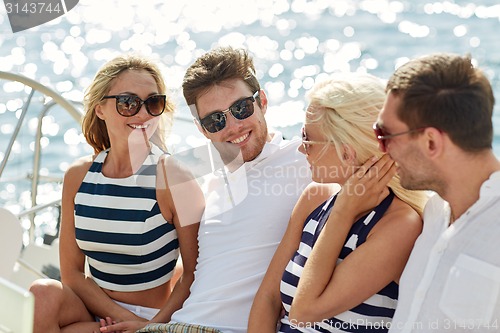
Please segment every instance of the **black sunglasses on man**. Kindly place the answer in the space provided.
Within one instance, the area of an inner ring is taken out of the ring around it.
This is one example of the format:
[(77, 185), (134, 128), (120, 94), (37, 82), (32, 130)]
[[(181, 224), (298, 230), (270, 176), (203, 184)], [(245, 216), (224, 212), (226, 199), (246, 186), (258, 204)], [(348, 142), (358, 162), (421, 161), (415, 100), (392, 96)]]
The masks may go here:
[(226, 122), (227, 118), (226, 113), (230, 112), (234, 118), (239, 120), (243, 120), (253, 115), (254, 111), (254, 103), (256, 99), (259, 95), (259, 91), (256, 91), (252, 96), (238, 100), (227, 109), (222, 111), (217, 111), (210, 114), (201, 119), (200, 118), (200, 123), (208, 132), (213, 133), (220, 131), (226, 127)]

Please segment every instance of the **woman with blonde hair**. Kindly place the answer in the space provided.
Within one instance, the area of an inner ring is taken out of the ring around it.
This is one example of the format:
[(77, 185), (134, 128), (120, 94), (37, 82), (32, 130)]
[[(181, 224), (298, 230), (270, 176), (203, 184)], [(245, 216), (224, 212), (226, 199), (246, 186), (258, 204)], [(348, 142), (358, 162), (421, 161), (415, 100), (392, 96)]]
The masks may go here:
[(249, 332), (276, 332), (277, 327), (280, 332), (387, 332), (396, 306), (398, 295), (398, 281), (415, 241), (422, 229), (421, 213), (426, 200), (425, 193), (404, 190), (395, 175), (396, 167), (389, 157), (380, 153), (372, 128), (385, 99), (384, 83), (370, 74), (344, 74), (334, 76), (315, 85), (308, 94), (309, 104), (302, 133), (303, 143), (299, 150), (307, 156), (314, 182), (308, 186), (295, 206), (285, 235), (271, 263), (254, 301), (249, 320)]
[[(197, 242), (198, 216), (191, 214), (192, 220), (180, 219), (179, 205), (174, 205), (173, 193), (167, 182), (168, 173), (165, 140), (166, 124), (171, 122), (174, 106), (169, 96), (160, 70), (151, 60), (137, 55), (117, 56), (101, 68), (86, 92), (84, 102), (83, 134), (96, 154), (78, 160), (66, 172), (63, 185), (61, 226), (59, 243), (60, 251), (61, 282), (53, 280), (36, 280), (30, 289), (35, 296), (35, 319), (34, 332), (98, 332), (101, 325), (115, 321), (132, 320), (144, 322), (150, 320), (169, 320), (172, 313), (180, 307), (189, 294), (198, 252)], [(174, 287), (171, 281), (180, 249), (184, 272)], [(202, 207), (193, 205), (192, 210), (198, 212), (201, 218)], [(196, 187), (191, 194), (196, 195)], [(101, 318), (100, 324), (95, 318)]]

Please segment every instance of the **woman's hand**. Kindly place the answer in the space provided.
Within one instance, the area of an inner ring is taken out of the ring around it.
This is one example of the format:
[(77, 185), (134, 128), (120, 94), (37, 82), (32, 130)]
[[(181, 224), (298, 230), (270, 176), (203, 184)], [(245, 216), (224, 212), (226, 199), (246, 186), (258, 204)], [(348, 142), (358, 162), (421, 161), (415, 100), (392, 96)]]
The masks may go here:
[(387, 186), (388, 182), (392, 179), (396, 172), (394, 162), (388, 155), (384, 155), (380, 158), (373, 157), (363, 164), (346, 182), (343, 186), (336, 199), (335, 206), (338, 211), (349, 212), (354, 216), (358, 216), (367, 211), (375, 207), (388, 195), (389, 191)]
[(101, 325), (100, 332), (111, 333), (134, 333), (138, 330), (146, 326), (149, 323), (146, 321), (126, 321), (117, 323), (117, 322), (111, 320), (108, 316), (106, 319), (107, 320), (101, 319)]

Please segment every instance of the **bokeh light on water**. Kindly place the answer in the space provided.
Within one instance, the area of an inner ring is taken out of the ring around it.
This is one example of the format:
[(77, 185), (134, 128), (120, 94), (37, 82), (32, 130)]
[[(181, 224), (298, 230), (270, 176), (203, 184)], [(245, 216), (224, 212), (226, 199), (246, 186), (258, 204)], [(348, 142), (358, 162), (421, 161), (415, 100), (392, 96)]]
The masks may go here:
[[(500, 49), (495, 32), (500, 30), (500, 7), (495, 0), (470, 1), (350, 0), (189, 0), (167, 1), (108, 0), (104, 1), (80, 0), (79, 4), (65, 15), (41, 26), (12, 34), (4, 7), (0, 6), (0, 70), (23, 74), (55, 89), (69, 100), (81, 101), (85, 90), (99, 67), (116, 55), (125, 52), (138, 52), (151, 56), (159, 62), (177, 106), (178, 117), (190, 119), (189, 111), (182, 98), (181, 83), (186, 68), (201, 54), (216, 45), (244, 46), (254, 55), (258, 76), (271, 102), (266, 117), (271, 126), (281, 129), (287, 137), (298, 135), (305, 107), (305, 92), (321, 77), (335, 72), (352, 71), (368, 72), (386, 79), (396, 67), (416, 56), (439, 51), (471, 54), (476, 64), (483, 68), (492, 81), (496, 97), (500, 100)], [(75, 158), (90, 152), (77, 126), (59, 110), (53, 110), (43, 120), (44, 148), (43, 169), (49, 174), (62, 174)], [(0, 160), (29, 90), (17, 83), (0, 81)], [(41, 96), (36, 96), (9, 163), (14, 169), (9, 174), (15, 179), (21, 163), (31, 163), (34, 140), (33, 132), (42, 103)], [(176, 121), (169, 141), (174, 151), (186, 146), (199, 145), (203, 140), (191, 121)], [(498, 104), (495, 109), (495, 152), (500, 156), (500, 112)], [(0, 202), (14, 191), (10, 184), (0, 188)]]

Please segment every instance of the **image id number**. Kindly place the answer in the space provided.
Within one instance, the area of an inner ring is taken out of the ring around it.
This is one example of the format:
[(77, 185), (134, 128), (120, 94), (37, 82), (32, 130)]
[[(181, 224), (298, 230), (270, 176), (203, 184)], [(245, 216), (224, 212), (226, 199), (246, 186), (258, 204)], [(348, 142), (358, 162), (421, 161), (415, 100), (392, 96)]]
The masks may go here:
[(486, 324), (482, 322), (473, 320), (470, 320), (462, 322), (456, 322), (445, 318), (444, 323), (444, 329), (458, 329), (475, 330), (480, 329), (489, 330), (489, 329), (497, 331), (498, 327), (499, 327), (497, 318), (493, 321)]
[(14, 13), (15, 14), (20, 14), (49, 13), (59, 13), (63, 11), (60, 7), (59, 3), (54, 4), (50, 3), (40, 2), (34, 2), (21, 4), (17, 3), (5, 2), (5, 6), (8, 14)]

